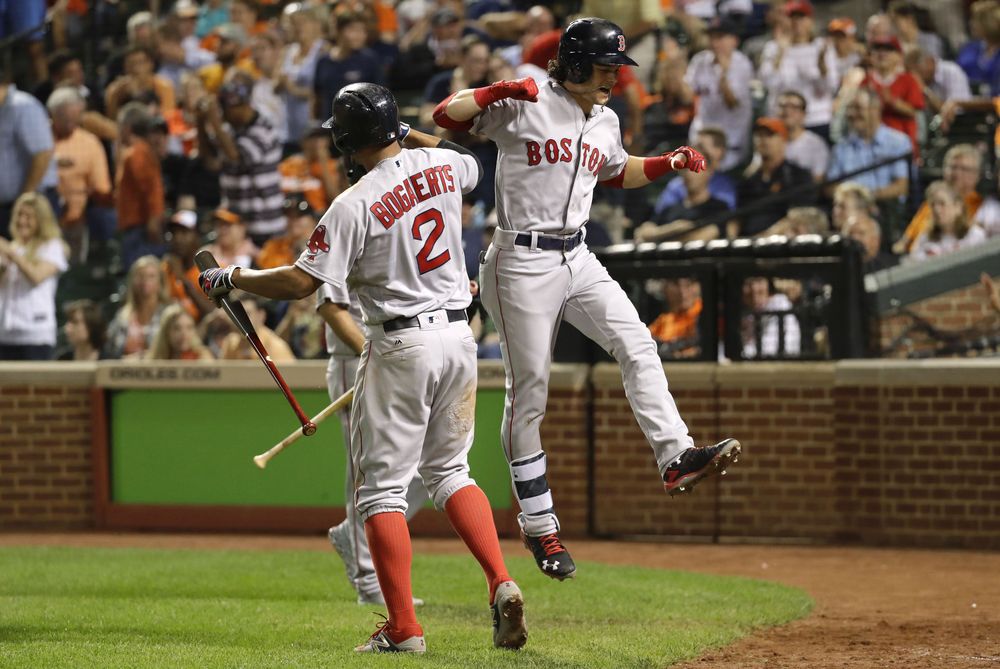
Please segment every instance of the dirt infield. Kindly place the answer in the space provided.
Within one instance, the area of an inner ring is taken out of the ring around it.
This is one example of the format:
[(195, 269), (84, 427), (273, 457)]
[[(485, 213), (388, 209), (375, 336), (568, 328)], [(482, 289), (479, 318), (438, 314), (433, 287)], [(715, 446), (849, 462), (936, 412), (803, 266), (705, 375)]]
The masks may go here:
[[(822, 669), (874, 669), (883, 667), (949, 669), (1000, 667), (1000, 553), (766, 546), (727, 546), (573, 541), (570, 546), (576, 559), (752, 577), (779, 582), (805, 589), (816, 601), (815, 610), (808, 618), (757, 634), (684, 665), (681, 669)], [(62, 534), (0, 533), (0, 546), (35, 545), (264, 550), (285, 549), (330, 550), (325, 538), (230, 535), (105, 534), (97, 533)], [(464, 549), (458, 541), (417, 539), (413, 544), (416, 552), (460, 552)], [(504, 542), (504, 550), (511, 555), (523, 554), (524, 549), (514, 542)]]

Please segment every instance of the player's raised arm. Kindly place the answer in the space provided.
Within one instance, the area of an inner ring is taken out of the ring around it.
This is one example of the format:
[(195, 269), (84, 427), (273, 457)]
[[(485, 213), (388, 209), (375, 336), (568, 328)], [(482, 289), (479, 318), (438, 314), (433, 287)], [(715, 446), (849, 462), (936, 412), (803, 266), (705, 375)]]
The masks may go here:
[(600, 182), (604, 185), (617, 188), (637, 188), (642, 187), (670, 172), (681, 169), (688, 169), (697, 173), (705, 170), (705, 160), (703, 155), (694, 148), (687, 146), (682, 146), (676, 149), (654, 157), (645, 157), (629, 156), (624, 168), (621, 173), (611, 179)]
[(505, 99), (525, 100), (531, 102), (537, 102), (538, 87), (532, 78), (528, 77), (522, 79), (498, 81), (488, 86), (474, 89), (463, 89), (453, 94), (438, 104), (433, 113), (434, 122), (441, 127), (453, 130), (466, 131), (472, 127), (472, 119), (482, 112), (489, 105)]

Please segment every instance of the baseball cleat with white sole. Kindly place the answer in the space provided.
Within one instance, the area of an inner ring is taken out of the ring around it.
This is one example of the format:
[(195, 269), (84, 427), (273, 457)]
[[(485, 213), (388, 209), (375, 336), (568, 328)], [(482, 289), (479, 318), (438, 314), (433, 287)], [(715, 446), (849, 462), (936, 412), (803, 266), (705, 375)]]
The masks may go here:
[(524, 646), (527, 640), (528, 633), (525, 625), (524, 614), (524, 599), (519, 587), (512, 581), (505, 581), (498, 586), (494, 596), (494, 602), (491, 606), (493, 622), (493, 642), (495, 647), (516, 650)]
[(694, 486), (704, 478), (717, 473), (724, 475), (729, 465), (737, 462), (741, 449), (740, 443), (734, 439), (726, 439), (713, 446), (698, 448), (688, 448), (669, 464), (663, 474), (664, 488), (669, 495), (691, 492)]

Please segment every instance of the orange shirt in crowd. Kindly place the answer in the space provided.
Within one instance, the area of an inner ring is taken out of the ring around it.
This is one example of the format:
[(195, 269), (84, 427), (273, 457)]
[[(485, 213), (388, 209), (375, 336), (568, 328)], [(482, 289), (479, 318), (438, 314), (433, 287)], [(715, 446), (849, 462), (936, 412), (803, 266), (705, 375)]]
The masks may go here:
[(184, 156), (191, 158), (197, 146), (197, 127), (187, 122), (182, 109), (178, 108), (164, 116), (170, 136), (177, 137), (181, 144), (181, 148)]
[[(182, 305), (185, 310), (189, 313), (196, 322), (201, 319), (201, 314), (197, 305), (187, 292), (182, 280), (175, 275), (170, 264), (165, 259), (161, 265), (168, 292), (173, 301)], [(198, 278), (200, 271), (195, 264), (184, 272), (184, 277), (194, 285), (198, 286)]]
[[(281, 188), (286, 193), (299, 192), (303, 193), (310, 206), (319, 213), (325, 212), (332, 200), (328, 198), (321, 177), (321, 168), (319, 162), (308, 162), (302, 154), (296, 154), (285, 159), (279, 165), (278, 170), (281, 175)], [(331, 158), (328, 161), (328, 168), (335, 179), (337, 192), (343, 191), (344, 185), (337, 159)]]
[(106, 153), (98, 138), (91, 133), (78, 127), (70, 136), (54, 141), (54, 157), (58, 174), (58, 191), (65, 203), (63, 221), (72, 224), (80, 221), (83, 217), (90, 194), (111, 195), (111, 183)]
[(288, 237), (283, 236), (270, 239), (265, 242), (257, 258), (257, 266), (262, 269), (270, 269), (287, 265), (292, 265), (298, 259), (298, 255), (293, 248), (291, 241)]
[(697, 327), (703, 304), (700, 297), (688, 310), (676, 312), (672, 311), (663, 313), (648, 327), (654, 339), (662, 342), (670, 342), (682, 339), (694, 339), (698, 336)]
[[(903, 237), (906, 241), (906, 250), (909, 252), (917, 238), (929, 228), (931, 221), (931, 210), (926, 200), (922, 204), (903, 233)], [(966, 215), (970, 221), (974, 218), (983, 202), (983, 197), (978, 192), (974, 191), (965, 196)]]
[(116, 208), (118, 219), (118, 230), (125, 230), (145, 224), (153, 218), (162, 217), (164, 210), (164, 195), (161, 169), (159, 160), (151, 147), (145, 140), (136, 137), (130, 146), (123, 151), (117, 167), (115, 180), (117, 195)]
[(383, 0), (375, 0), (373, 7), (376, 17), (378, 34), (398, 34), (398, 20), (396, 12), (393, 5)]

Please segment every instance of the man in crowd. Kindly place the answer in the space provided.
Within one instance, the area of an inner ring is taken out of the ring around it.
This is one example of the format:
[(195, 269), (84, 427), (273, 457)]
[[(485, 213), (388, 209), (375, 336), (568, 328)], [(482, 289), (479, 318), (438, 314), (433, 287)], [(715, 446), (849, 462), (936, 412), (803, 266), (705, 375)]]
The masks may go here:
[(806, 129), (805, 124), (807, 100), (800, 94), (794, 91), (787, 91), (779, 96), (777, 101), (778, 117), (785, 125), (789, 135), (786, 150), (786, 157), (789, 162), (809, 170), (815, 181), (820, 182), (824, 180), (829, 160), (829, 148), (825, 140), (815, 133)]
[(165, 207), (163, 182), (160, 162), (148, 139), (154, 121), (141, 103), (133, 102), (125, 105), (118, 114), (119, 138), (119, 148), (115, 180), (117, 197), (116, 202), (118, 226), (121, 236), (123, 266), (127, 269), (135, 260), (144, 255), (162, 256), (164, 252), (162, 222)]

